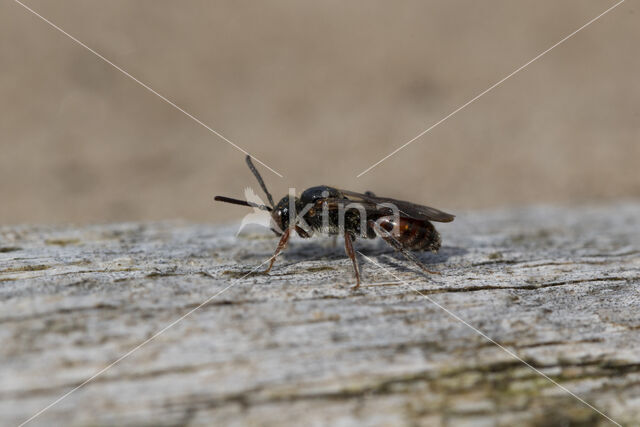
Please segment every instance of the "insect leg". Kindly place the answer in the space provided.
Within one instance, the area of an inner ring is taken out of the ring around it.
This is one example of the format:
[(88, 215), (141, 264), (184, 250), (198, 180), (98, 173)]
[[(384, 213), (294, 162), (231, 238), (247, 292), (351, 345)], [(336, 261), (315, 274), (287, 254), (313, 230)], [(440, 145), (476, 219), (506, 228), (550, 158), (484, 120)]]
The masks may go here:
[(267, 273), (271, 270), (278, 255), (286, 246), (288, 242), (290, 235), (291, 229), (287, 228), (283, 233), (281, 238), (273, 255), (270, 262), (269, 267), (262, 273), (265, 274)]
[(395, 249), (403, 254), (407, 259), (411, 261), (418, 266), (424, 271), (431, 274), (442, 274), (439, 272), (430, 270), (414, 255), (407, 249), (403, 246), (401, 242), (396, 239), (391, 232), (382, 229), (375, 221), (369, 220), (369, 226), (373, 228), (378, 236)]
[(295, 229), (296, 231), (301, 238), (310, 238), (311, 236), (309, 233), (299, 226), (297, 225), (296, 224)]
[(349, 233), (344, 233), (345, 247), (345, 251), (350, 258), (353, 264), (354, 269), (356, 278), (356, 284), (355, 288), (358, 288), (360, 285), (360, 275), (359, 268), (355, 254), (353, 246), (353, 241), (354, 237)]

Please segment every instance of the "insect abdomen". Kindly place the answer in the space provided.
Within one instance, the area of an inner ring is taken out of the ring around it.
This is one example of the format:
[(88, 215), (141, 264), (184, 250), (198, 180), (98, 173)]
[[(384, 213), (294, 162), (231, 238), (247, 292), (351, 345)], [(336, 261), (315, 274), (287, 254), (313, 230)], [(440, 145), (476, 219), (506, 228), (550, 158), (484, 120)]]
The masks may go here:
[[(423, 250), (428, 250), (437, 252), (441, 245), (440, 235), (432, 224), (428, 221), (423, 221), (406, 218), (400, 218), (397, 231), (396, 239), (407, 249), (416, 251)], [(382, 220), (380, 224), (382, 228), (388, 231), (392, 230), (395, 224), (394, 219)]]

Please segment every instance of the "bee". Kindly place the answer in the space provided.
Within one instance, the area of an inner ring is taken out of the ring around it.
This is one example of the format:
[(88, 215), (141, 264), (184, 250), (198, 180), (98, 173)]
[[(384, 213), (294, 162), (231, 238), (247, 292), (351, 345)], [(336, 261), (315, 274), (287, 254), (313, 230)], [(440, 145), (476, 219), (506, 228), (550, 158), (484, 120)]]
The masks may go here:
[(271, 213), (272, 225), (271, 229), (280, 239), (268, 267), (263, 273), (270, 272), (278, 255), (286, 246), (293, 231), (303, 238), (310, 238), (315, 233), (337, 236), (344, 235), (345, 251), (353, 263), (356, 282), (355, 289), (360, 286), (360, 273), (353, 245), (357, 236), (370, 239), (380, 237), (389, 245), (427, 273), (440, 274), (427, 268), (411, 251), (427, 251), (437, 252), (441, 245), (441, 236), (430, 221), (451, 222), (455, 216), (437, 209), (391, 198), (377, 196), (369, 191), (362, 194), (323, 185), (309, 188), (298, 197), (293, 194), (286, 195), (276, 205), (260, 174), (251, 161), (251, 156), (246, 156), (246, 162), (268, 199), (270, 206), (217, 195), (214, 200), (229, 203), (257, 208)]

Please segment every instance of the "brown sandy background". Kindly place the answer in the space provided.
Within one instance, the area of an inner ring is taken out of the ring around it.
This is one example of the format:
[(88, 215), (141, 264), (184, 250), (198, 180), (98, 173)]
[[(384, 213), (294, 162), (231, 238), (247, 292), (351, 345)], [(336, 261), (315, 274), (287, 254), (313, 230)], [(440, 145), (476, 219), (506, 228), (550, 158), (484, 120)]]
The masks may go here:
[[(451, 211), (535, 203), (581, 203), (640, 198), (640, 72), (638, 3), (630, 0), (361, 178), (357, 174), (615, 3), (603, 0), (523, 1), (253, 1), (27, 1), (31, 7), (283, 174), (283, 179), (261, 168), (273, 193), (279, 198), (290, 185), (300, 189), (313, 185), (326, 184), (413, 200)], [(10, 0), (0, 4), (0, 223), (94, 222), (178, 218), (200, 221), (229, 220), (243, 214), (242, 208), (212, 203), (213, 194), (242, 197), (244, 186), (255, 186), (242, 154)]]

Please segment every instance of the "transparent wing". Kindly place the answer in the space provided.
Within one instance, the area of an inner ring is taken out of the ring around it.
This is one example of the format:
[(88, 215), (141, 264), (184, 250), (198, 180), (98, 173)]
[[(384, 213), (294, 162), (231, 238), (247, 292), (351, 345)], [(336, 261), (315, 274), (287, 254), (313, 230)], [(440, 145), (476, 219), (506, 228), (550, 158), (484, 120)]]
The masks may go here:
[(391, 198), (381, 197), (344, 190), (338, 190), (343, 193), (350, 202), (361, 202), (367, 211), (379, 211), (383, 215), (388, 215), (393, 209), (379, 206), (381, 204), (386, 203), (396, 206), (401, 214), (408, 217), (420, 220), (428, 220), (440, 222), (450, 222), (454, 220), (455, 216), (431, 207)]

